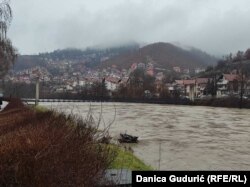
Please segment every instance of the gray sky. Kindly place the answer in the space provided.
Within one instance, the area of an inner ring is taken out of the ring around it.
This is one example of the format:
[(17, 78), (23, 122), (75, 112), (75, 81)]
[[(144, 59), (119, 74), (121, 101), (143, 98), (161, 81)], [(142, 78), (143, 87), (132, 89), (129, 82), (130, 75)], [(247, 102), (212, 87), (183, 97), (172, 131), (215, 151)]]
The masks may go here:
[(13, 43), (18, 49), (20, 54), (31, 54), (70, 47), (82, 48), (99, 45), (104, 46), (110, 46), (117, 45), (131, 41), (143, 43), (164, 42), (178, 42), (184, 45), (193, 46), (199, 48), (212, 54), (226, 54), (240, 50), (245, 50), (250, 47), (250, 0), (69, 0), (12, 0), (11, 5), (13, 10), (14, 16), (11, 26), (8, 33)]

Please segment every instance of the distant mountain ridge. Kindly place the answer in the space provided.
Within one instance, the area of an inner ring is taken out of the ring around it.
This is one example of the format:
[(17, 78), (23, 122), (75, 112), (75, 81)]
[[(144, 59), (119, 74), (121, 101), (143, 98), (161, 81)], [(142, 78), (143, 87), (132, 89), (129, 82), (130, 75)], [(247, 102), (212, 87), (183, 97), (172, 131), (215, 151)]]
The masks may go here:
[(19, 70), (28, 69), (37, 66), (45, 66), (47, 61), (53, 61), (59, 63), (65, 61), (69, 61), (78, 63), (82, 63), (86, 66), (92, 68), (93, 68), (99, 65), (103, 60), (117, 56), (121, 54), (137, 50), (139, 46), (140, 45), (132, 43), (134, 44), (122, 46), (109, 48), (101, 49), (88, 48), (84, 50), (71, 48), (52, 51), (54, 52), (41, 53), (37, 55), (19, 55), (14, 66), (14, 70)]
[(140, 48), (138, 44), (134, 44), (118, 47), (109, 48), (105, 49), (95, 49), (89, 48), (85, 50), (75, 49), (71, 48), (71, 49), (56, 50), (52, 52), (48, 53), (41, 53), (37, 55), (22, 55), (18, 56), (16, 64), (14, 66), (14, 70), (21, 70), (30, 68), (38, 66), (46, 67), (46, 62), (53, 61), (59, 63), (64, 61), (68, 61), (74, 63), (81, 63), (85, 66), (91, 68), (105, 68), (113, 66), (111, 65), (116, 65), (118, 69), (128, 68), (134, 63), (141, 63), (149, 62), (153, 63), (156, 67), (163, 68), (171, 68), (177, 66), (184, 68), (188, 68), (205, 67), (209, 65), (213, 65), (217, 62), (216, 58), (198, 49), (193, 48), (185, 49), (182, 48), (169, 43), (164, 43), (160, 42), (144, 46)]
[(144, 63), (150, 60), (152, 62), (157, 66), (161, 68), (172, 68), (176, 66), (183, 68), (190, 68), (205, 67), (209, 65), (215, 65), (218, 59), (198, 49), (192, 48), (187, 50), (176, 46), (170, 43), (159, 42), (145, 46), (135, 51), (117, 56), (102, 63), (100, 67), (104, 68), (114, 65), (121, 69), (124, 68), (128, 68), (134, 63)]
[(44, 60), (37, 55), (19, 55), (17, 58), (17, 59), (14, 65), (13, 70), (17, 71), (21, 70), (28, 69), (38, 66), (44, 67), (45, 65), (45, 64)]

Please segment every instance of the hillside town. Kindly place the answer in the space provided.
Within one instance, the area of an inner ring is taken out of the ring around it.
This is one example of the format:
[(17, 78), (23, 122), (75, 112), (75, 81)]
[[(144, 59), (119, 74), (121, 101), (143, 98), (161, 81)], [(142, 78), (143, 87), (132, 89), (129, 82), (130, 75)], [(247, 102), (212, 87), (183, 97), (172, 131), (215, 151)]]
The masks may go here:
[[(215, 95), (217, 97), (239, 96), (243, 89), (244, 91), (244, 97), (248, 97), (250, 94), (250, 79), (244, 76), (241, 76), (235, 69), (228, 73), (220, 73), (215, 76), (201, 76), (207, 70), (204, 68), (198, 67), (194, 69), (184, 68), (175, 66), (171, 69), (158, 68), (152, 62), (146, 63), (133, 63), (129, 69), (124, 69), (120, 70), (114, 65), (111, 67), (101, 69), (94, 69), (88, 68), (81, 64), (75, 64), (69, 61), (64, 61), (57, 63), (49, 61), (46, 67), (42, 67), (38, 66), (20, 71), (13, 71), (4, 78), (4, 82), (18, 85), (19, 84), (33, 85), (38, 79), (41, 85), (42, 84), (47, 86), (47, 92), (54, 94), (66, 93), (75, 94), (80, 93), (84, 89), (90, 89), (95, 84), (104, 84), (109, 96), (111, 97), (117, 94), (122, 87), (131, 87), (132, 83), (132, 78), (135, 72), (143, 72), (141, 76), (137, 77), (140, 83), (138, 87), (142, 87), (145, 98), (164, 98), (161, 94), (162, 91), (167, 92), (166, 96), (173, 96), (177, 94), (179, 97), (193, 100), (197, 99), (208, 98)], [(152, 87), (151, 89), (144, 89), (143, 85), (150, 82), (145, 81), (145, 76), (149, 77), (151, 81)], [(56, 68), (59, 70), (56, 74), (48, 70)], [(213, 87), (216, 88), (215, 93), (213, 93)], [(172, 75), (172, 79), (168, 76), (168, 75)]]

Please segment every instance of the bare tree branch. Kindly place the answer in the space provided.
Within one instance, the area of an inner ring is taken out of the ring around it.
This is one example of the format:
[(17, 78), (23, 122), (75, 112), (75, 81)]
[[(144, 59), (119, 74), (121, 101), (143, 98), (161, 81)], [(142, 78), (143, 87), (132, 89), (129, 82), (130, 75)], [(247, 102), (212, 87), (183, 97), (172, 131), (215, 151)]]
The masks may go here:
[(0, 0), (0, 78), (4, 77), (7, 72), (9, 69), (14, 63), (17, 55), (16, 54), (16, 50), (12, 45), (11, 41), (7, 38), (7, 30), (9, 26), (12, 19), (12, 11), (8, 0)]

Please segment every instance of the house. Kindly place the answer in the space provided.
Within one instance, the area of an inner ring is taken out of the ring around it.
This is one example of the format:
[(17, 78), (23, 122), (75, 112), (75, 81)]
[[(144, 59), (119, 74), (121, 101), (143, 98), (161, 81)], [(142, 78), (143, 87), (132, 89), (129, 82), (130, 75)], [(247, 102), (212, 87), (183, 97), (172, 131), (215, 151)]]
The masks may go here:
[(157, 79), (155, 80), (159, 80), (162, 81), (165, 77), (163, 72), (158, 72), (160, 73), (157, 73), (155, 77)]
[(179, 89), (181, 93), (180, 94), (184, 96), (187, 96), (190, 100), (194, 100), (195, 96), (195, 90), (196, 82), (193, 78), (192, 80), (176, 80), (175, 83), (177, 87), (177, 89)]
[(137, 69), (137, 63), (133, 63), (131, 66), (131, 68), (130, 68), (132, 72)]
[(143, 71), (146, 67), (147, 66), (143, 63), (139, 63), (137, 66), (138, 69), (142, 69)]
[(166, 87), (168, 90), (170, 94), (174, 94), (173, 93), (176, 89), (175, 85), (176, 87), (176, 84), (166, 83)]
[(66, 91), (73, 91), (74, 90), (72, 86), (70, 85), (66, 85), (65, 87)]
[(209, 82), (210, 80), (211, 82), (211, 78), (196, 78), (195, 81), (195, 97), (196, 97), (198, 98), (203, 96), (205, 92), (207, 85)]
[[(183, 96), (187, 96), (190, 100), (195, 100), (193, 99), (198, 98), (204, 95), (205, 90), (208, 83), (210, 79), (208, 78), (194, 78), (196, 79), (182, 80), (176, 80), (175, 83), (175, 89), (177, 89), (179, 90), (181, 95)], [(171, 89), (174, 89), (174, 86), (172, 86)]]
[(188, 68), (184, 69), (183, 70), (184, 75), (185, 74), (189, 74), (190, 73), (190, 69)]
[(249, 98), (250, 94), (250, 79), (246, 80), (246, 85), (244, 94), (248, 96)]
[(181, 68), (179, 67), (173, 67), (173, 70), (178, 73), (182, 72), (181, 71)]
[(106, 85), (107, 89), (107, 90), (111, 91), (115, 91), (118, 87), (118, 86), (121, 81), (122, 80), (116, 77), (106, 77), (105, 80)]
[(146, 74), (150, 76), (154, 76), (154, 69), (153, 68), (149, 68), (146, 70)]
[(122, 78), (120, 83), (118, 84), (121, 84), (125, 86), (127, 85), (130, 79), (128, 76), (126, 76)]
[(195, 68), (195, 74), (202, 73), (200, 72), (205, 72), (205, 68)]
[(82, 87), (84, 87), (86, 84), (86, 80), (84, 79), (82, 79), (78, 81), (78, 85)]
[(238, 94), (240, 89), (239, 90), (240, 84), (240, 79), (239, 75), (235, 74), (223, 74), (220, 78), (217, 83), (217, 97), (220, 97), (225, 95), (229, 95)]

